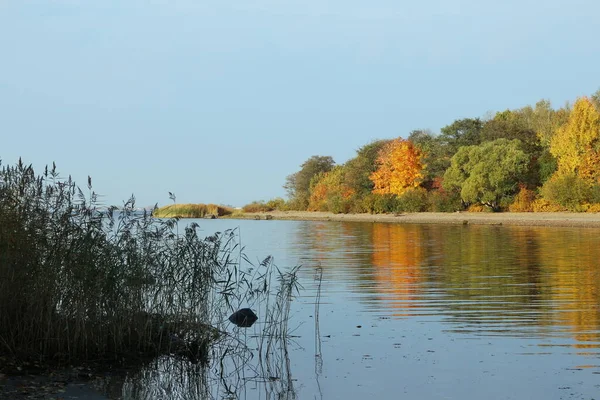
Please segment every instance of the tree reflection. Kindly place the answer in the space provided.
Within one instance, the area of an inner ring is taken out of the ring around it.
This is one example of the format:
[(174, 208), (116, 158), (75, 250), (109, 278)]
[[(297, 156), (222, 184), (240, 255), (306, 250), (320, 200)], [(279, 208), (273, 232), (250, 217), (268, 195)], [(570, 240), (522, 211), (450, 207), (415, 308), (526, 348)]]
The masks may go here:
[[(416, 300), (421, 296), (419, 287), (423, 272), (422, 265), (424, 258), (424, 243), (426, 243), (424, 231), (420, 225), (373, 224), (373, 243), (372, 264), (374, 268), (374, 275), (380, 289), (386, 294), (386, 298), (399, 310), (405, 310), (418, 306)], [(408, 315), (401, 312), (394, 315)]]
[[(555, 326), (566, 326), (578, 342), (577, 347), (598, 347), (600, 342), (600, 271), (597, 266), (600, 259), (600, 237), (597, 230), (590, 229), (529, 227), (413, 225), (407, 224), (342, 224), (347, 229), (355, 229), (354, 233), (344, 231), (344, 239), (336, 238), (333, 242), (324, 237), (314, 247), (321, 250), (323, 264), (333, 266), (331, 259), (343, 258), (344, 262), (336, 261), (335, 265), (342, 264), (344, 270), (365, 283), (355, 288), (367, 295), (360, 298), (372, 305), (374, 301), (395, 309), (394, 316), (440, 315), (449, 326), (450, 330), (479, 335), (537, 336), (542, 337), (564, 335)], [(366, 261), (364, 255), (370, 254), (370, 260)], [(364, 239), (370, 239), (371, 243), (364, 243)]]

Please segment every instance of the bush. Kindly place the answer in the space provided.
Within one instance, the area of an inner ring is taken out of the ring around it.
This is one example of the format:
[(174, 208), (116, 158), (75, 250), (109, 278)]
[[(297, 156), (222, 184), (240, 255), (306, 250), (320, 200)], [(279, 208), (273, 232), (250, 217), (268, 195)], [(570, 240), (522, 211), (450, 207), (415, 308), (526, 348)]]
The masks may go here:
[(545, 199), (535, 199), (532, 204), (532, 208), (533, 212), (556, 212), (567, 211), (565, 208), (555, 203), (553, 203)]
[(494, 210), (490, 207), (485, 205), (479, 204), (472, 204), (474, 205), (470, 205), (467, 209), (468, 212), (478, 213), (487, 212), (493, 212)]
[(286, 203), (284, 199), (279, 197), (270, 200), (266, 202), (266, 206), (272, 210), (276, 210), (283, 211), (286, 209)]
[(586, 212), (591, 213), (600, 213), (600, 203), (596, 203), (592, 204), (586, 205)]
[(375, 213), (375, 203), (376, 195), (369, 193), (361, 197), (355, 196), (353, 201), (353, 205), (351, 211), (351, 212), (356, 213)]
[(274, 210), (274, 208), (262, 201), (256, 201), (249, 204), (243, 206), (242, 209), (245, 212), (251, 213), (262, 212), (269, 212)]
[(287, 202), (286, 203), (286, 210), (293, 211), (306, 211), (307, 209), (307, 201), (306, 203), (302, 200), (296, 199), (292, 199)]
[(428, 200), (427, 191), (422, 188), (408, 188), (402, 195), (398, 197), (397, 203), (398, 203), (396, 211), (411, 212), (422, 212), (427, 210), (429, 205)]
[(594, 185), (574, 174), (569, 174), (559, 175), (555, 174), (544, 184), (540, 190), (542, 197), (551, 203), (557, 204), (570, 211), (577, 211), (575, 212), (585, 211), (583, 205), (600, 202), (600, 189), (598, 185)]
[(327, 211), (337, 214), (342, 213), (349, 213), (352, 207), (352, 200), (349, 198), (344, 198), (341, 194), (336, 193), (327, 197), (326, 202)]
[(398, 200), (397, 196), (389, 194), (383, 195), (373, 194), (373, 213), (395, 213), (398, 209)]
[(429, 210), (433, 212), (453, 212), (460, 211), (464, 209), (459, 193), (441, 189), (439, 190), (434, 190), (428, 193)]
[(533, 212), (533, 203), (536, 198), (536, 193), (531, 190), (526, 188), (525, 186), (521, 186), (519, 193), (515, 197), (513, 203), (509, 205), (508, 210), (511, 212)]

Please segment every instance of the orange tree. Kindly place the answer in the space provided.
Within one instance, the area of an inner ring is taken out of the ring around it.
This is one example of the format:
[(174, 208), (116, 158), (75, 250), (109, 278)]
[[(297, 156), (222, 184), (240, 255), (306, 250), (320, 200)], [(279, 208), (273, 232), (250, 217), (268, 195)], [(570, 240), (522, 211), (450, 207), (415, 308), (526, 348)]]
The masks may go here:
[(376, 160), (377, 168), (369, 177), (374, 184), (373, 193), (378, 194), (386, 194), (401, 195), (409, 188), (413, 188), (418, 187), (423, 178), (423, 173), (424, 165), (422, 152), (409, 141), (401, 138), (397, 138), (384, 146), (380, 151)]
[(328, 211), (336, 213), (348, 213), (352, 204), (352, 198), (355, 193), (355, 191), (345, 183), (345, 166), (336, 166), (330, 171), (317, 174), (311, 182), (310, 189), (310, 193), (308, 211)]

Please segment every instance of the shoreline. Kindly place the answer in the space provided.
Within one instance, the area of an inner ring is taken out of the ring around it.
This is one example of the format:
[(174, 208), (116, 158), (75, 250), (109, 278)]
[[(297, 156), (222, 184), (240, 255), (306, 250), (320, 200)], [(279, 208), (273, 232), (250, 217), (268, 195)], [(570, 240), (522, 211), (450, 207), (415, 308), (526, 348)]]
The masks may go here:
[(534, 226), (579, 227), (600, 228), (600, 213), (575, 213), (563, 212), (541, 213), (478, 213), (466, 212), (444, 213), (425, 212), (421, 213), (377, 214), (335, 214), (327, 212), (293, 211), (274, 211), (270, 212), (246, 213), (224, 217), (228, 219), (285, 220), (310, 221), (333, 221), (366, 222), (400, 223), (409, 224), (432, 224), (479, 225)]

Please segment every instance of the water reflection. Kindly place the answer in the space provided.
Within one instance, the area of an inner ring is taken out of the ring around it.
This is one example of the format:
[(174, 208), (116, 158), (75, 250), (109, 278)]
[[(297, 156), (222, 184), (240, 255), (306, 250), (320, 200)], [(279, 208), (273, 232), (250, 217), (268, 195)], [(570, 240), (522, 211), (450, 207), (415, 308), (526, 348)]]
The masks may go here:
[(578, 341), (577, 347), (598, 348), (600, 339), (600, 236), (598, 230), (561, 228), (475, 226), (410, 225), (367, 223), (304, 223), (297, 233), (295, 247), (307, 263), (317, 262), (324, 267), (326, 280), (338, 282), (339, 291), (350, 290), (370, 310), (381, 313), (381, 307), (392, 308), (394, 317), (441, 316), (449, 331), (485, 336), (490, 335), (537, 337), (570, 337)]
[[(274, 255), (277, 265), (284, 268), (302, 263), (302, 297), (294, 303), (290, 323), (293, 341), (265, 341), (254, 330), (234, 331), (236, 340), (213, 350), (210, 367), (204, 370), (172, 358), (160, 359), (131, 375), (123, 386), (123, 398), (138, 399), (165, 398), (188, 399), (284, 399), (307, 398), (331, 399), (392, 398), (437, 398), (559, 398), (567, 387), (578, 398), (590, 398), (598, 389), (596, 377), (600, 370), (600, 229), (432, 225), (406, 225), (367, 223), (272, 221), (238, 221), (243, 241), (250, 258)], [(231, 221), (201, 221), (208, 234), (232, 227)]]

